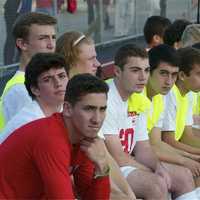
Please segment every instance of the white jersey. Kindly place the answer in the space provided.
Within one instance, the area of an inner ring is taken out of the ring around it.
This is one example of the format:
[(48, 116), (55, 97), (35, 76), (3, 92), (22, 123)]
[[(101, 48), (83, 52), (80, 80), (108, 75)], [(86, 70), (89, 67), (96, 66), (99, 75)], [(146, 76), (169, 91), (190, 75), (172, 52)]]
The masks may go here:
[(28, 123), (35, 120), (45, 117), (45, 116), (39, 105), (36, 101), (32, 101), (32, 102), (23, 107), (12, 119), (8, 122), (0, 135), (0, 144), (15, 130)]
[(101, 129), (100, 130), (100, 134), (105, 136), (108, 135), (118, 135), (121, 141), (122, 147), (124, 151), (130, 153), (133, 149), (137, 141), (141, 141), (148, 140), (147, 128), (146, 123), (146, 115), (144, 114), (137, 115), (136, 113), (132, 112), (133, 113), (128, 113), (128, 103), (127, 101), (123, 101), (114, 83), (114, 81), (113, 81), (108, 84), (109, 85), (108, 102), (106, 114), (106, 117), (103, 124)]
[[(177, 104), (176, 97), (173, 91), (174, 90), (170, 90), (168, 94), (166, 96), (166, 107), (164, 117), (162, 130), (165, 131), (175, 131), (176, 127), (176, 120)], [(188, 99), (189, 99), (189, 104), (186, 118), (185, 125), (188, 126), (192, 126), (193, 122), (193, 116), (192, 118), (193, 113), (192, 109), (193, 101), (192, 93), (188, 92), (190, 93), (186, 94)]]
[[(32, 100), (28, 93), (28, 92), (24, 84), (15, 84), (15, 85), (11, 87), (7, 93), (5, 95), (3, 99), (3, 112), (5, 117), (6, 123), (12, 119), (26, 104), (31, 102)], [(20, 74), (19, 73), (23, 74), (25, 73), (21, 71), (17, 71), (16, 74)]]

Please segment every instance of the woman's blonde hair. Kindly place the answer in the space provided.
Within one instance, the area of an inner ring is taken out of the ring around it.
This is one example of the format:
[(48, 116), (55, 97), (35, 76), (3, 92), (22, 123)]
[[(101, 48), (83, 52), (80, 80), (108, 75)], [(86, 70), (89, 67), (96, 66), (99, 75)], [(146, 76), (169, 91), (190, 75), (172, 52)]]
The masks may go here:
[(190, 24), (192, 25), (188, 25), (184, 31), (181, 39), (183, 46), (184, 47), (191, 46), (196, 43), (200, 42), (200, 24)]
[(61, 54), (64, 56), (66, 64), (70, 67), (69, 68), (73, 67), (73, 65), (75, 65), (77, 60), (79, 56), (80, 51), (79, 47), (83, 44), (87, 44), (89, 45), (94, 44), (94, 41), (89, 37), (80, 32), (76, 31), (70, 31), (65, 33), (59, 37), (56, 43), (56, 52)]

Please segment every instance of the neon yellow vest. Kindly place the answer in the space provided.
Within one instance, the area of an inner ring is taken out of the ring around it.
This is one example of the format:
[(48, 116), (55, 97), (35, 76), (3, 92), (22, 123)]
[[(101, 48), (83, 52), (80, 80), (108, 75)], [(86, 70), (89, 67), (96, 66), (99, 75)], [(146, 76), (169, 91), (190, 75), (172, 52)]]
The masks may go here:
[(19, 73), (19, 74), (14, 75), (7, 83), (5, 87), (2, 95), (0, 101), (0, 131), (4, 128), (5, 124), (5, 119), (3, 111), (3, 99), (4, 97), (7, 93), (11, 87), (17, 84), (24, 84), (24, 80), (25, 80), (24, 74)]
[(176, 123), (175, 138), (177, 141), (181, 138), (185, 127), (186, 119), (189, 103), (188, 104), (188, 99), (187, 95), (183, 96), (181, 95), (179, 90), (175, 84), (172, 89), (175, 95), (177, 104), (176, 111)]
[[(150, 107), (150, 104), (148, 99), (142, 92), (140, 93), (133, 93), (128, 99), (128, 111), (130, 112), (134, 112), (138, 114), (142, 112), (147, 112)], [(112, 78), (107, 80), (106, 79), (106, 83), (107, 83), (111, 82)]]
[(149, 133), (150, 133), (152, 129), (157, 123), (159, 119), (161, 114), (164, 110), (164, 99), (163, 95), (159, 94), (155, 95), (152, 99), (151, 105), (151, 109), (148, 114), (147, 123), (148, 134)]
[(144, 112), (149, 112), (149, 111), (151, 104), (149, 100), (144, 94), (145, 93), (133, 93), (128, 99), (128, 111), (131, 112), (136, 112), (138, 114)]

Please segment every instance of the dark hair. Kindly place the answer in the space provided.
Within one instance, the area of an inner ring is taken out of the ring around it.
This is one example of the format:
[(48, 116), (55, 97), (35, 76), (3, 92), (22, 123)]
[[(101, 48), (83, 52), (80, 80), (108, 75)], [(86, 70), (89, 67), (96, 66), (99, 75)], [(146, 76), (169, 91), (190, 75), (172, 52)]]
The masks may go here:
[(30, 96), (34, 99), (35, 97), (31, 90), (32, 87), (38, 87), (38, 78), (42, 73), (47, 71), (53, 68), (57, 69), (64, 68), (67, 74), (68, 74), (68, 70), (69, 70), (65, 63), (65, 61), (62, 55), (55, 53), (38, 53), (34, 55), (28, 64), (25, 69), (25, 85), (28, 92)]
[(76, 102), (80, 101), (82, 97), (88, 94), (95, 93), (104, 93), (107, 95), (109, 88), (107, 84), (102, 80), (90, 74), (79, 74), (72, 77), (68, 82), (66, 89), (65, 97), (65, 101), (68, 101), (73, 107), (76, 103)]
[(200, 50), (197, 49), (192, 47), (184, 47), (186, 48), (182, 48), (178, 50), (178, 51), (180, 58), (180, 66), (179, 64), (180, 71), (183, 71), (188, 77), (190, 74), (190, 72), (193, 68), (195, 64), (196, 64), (200, 65)]
[(53, 17), (47, 14), (34, 12), (31, 12), (20, 15), (18, 18), (17, 18), (13, 26), (13, 28), (12, 32), (15, 39), (15, 40), (18, 38), (27, 39), (29, 35), (29, 30), (31, 25), (35, 24), (40, 25), (56, 25), (57, 21), (56, 18)]
[(171, 46), (173, 46), (175, 42), (180, 42), (181, 40), (182, 35), (186, 27), (187, 26), (191, 24), (192, 23), (187, 20), (183, 19), (177, 19), (179, 20), (175, 20), (165, 31), (163, 39), (165, 44), (167, 44)]
[(127, 44), (119, 48), (115, 55), (114, 60), (115, 65), (119, 67), (122, 71), (124, 66), (127, 63), (128, 59), (128, 58), (133, 57), (148, 58), (148, 54), (147, 54), (146, 50), (134, 44)]
[(145, 23), (143, 31), (144, 35), (144, 37), (146, 41), (147, 44), (150, 44), (152, 40), (154, 35), (160, 35), (158, 36), (163, 37), (164, 33), (166, 29), (171, 23), (169, 19), (161, 16), (152, 16), (148, 18)]
[(150, 73), (152, 73), (158, 66), (161, 62), (164, 62), (172, 66), (179, 67), (179, 56), (177, 50), (170, 46), (165, 44), (160, 44), (162, 45), (159, 45), (150, 49), (148, 53), (149, 57)]

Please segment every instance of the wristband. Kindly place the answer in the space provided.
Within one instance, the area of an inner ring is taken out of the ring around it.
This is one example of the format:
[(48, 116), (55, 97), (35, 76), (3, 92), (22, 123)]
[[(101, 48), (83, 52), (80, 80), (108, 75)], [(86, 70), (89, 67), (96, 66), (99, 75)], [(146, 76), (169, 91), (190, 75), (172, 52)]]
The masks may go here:
[(103, 177), (108, 176), (110, 172), (110, 168), (108, 165), (107, 168), (104, 173), (100, 174), (95, 174), (95, 172), (93, 178), (96, 179)]

